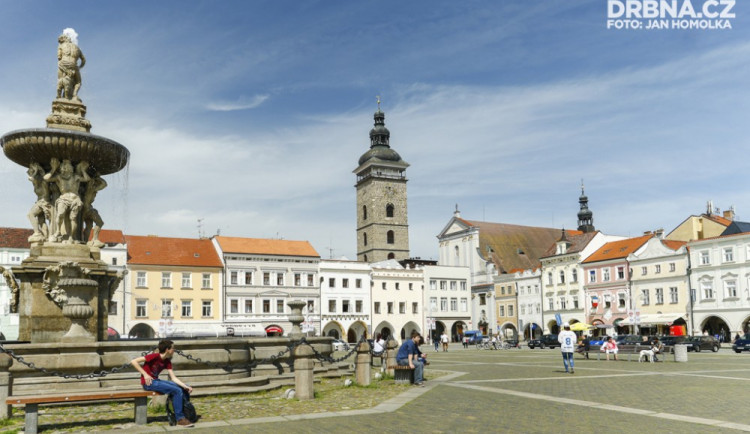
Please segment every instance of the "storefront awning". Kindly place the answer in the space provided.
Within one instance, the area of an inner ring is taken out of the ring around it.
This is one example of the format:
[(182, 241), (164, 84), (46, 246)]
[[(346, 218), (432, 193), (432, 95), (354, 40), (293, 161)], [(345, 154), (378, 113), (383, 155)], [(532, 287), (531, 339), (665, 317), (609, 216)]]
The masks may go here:
[[(685, 316), (685, 314), (681, 313), (667, 313), (663, 314), (640, 314), (640, 325), (659, 325), (663, 324), (670, 325), (675, 321)], [(631, 325), (634, 323), (629, 319), (623, 321), (621, 325)]]

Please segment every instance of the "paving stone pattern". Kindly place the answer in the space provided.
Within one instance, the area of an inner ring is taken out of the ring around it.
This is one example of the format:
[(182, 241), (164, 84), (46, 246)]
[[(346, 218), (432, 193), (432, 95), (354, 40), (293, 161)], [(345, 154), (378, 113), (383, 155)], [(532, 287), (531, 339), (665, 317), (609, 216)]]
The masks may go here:
[[(659, 432), (704, 433), (750, 431), (750, 422), (741, 417), (750, 383), (750, 355), (734, 353), (723, 348), (719, 353), (690, 353), (688, 363), (649, 363), (584, 360), (577, 356), (575, 374), (565, 374), (559, 350), (522, 349), (496, 351), (467, 349), (452, 345), (449, 352), (428, 352), (432, 364), (426, 369), (426, 387), (398, 386), (390, 380), (379, 382), (372, 388), (342, 388), (343, 379), (327, 380), (315, 388), (319, 395), (315, 400), (304, 402), (282, 400), (283, 390), (254, 395), (195, 398), (195, 403), (204, 418), (190, 431), (198, 433), (367, 433), (404, 432), (456, 433), (504, 432), (523, 433), (644, 433)], [(137, 427), (122, 418), (132, 415), (132, 404), (125, 410), (115, 410), (117, 403), (95, 411), (96, 406), (48, 408), (40, 419), (44, 432), (114, 430), (118, 432), (160, 432), (171, 430), (163, 417), (150, 414), (148, 427)], [(0, 426), (0, 431), (18, 429), (17, 421), (22, 422), (22, 413), (17, 410), (10, 426)]]

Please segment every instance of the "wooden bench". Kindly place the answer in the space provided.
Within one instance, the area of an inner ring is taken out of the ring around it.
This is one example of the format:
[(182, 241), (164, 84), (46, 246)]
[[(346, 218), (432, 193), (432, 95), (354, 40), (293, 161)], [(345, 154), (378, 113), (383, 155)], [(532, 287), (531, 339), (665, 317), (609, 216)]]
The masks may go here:
[[(647, 350), (652, 347), (649, 345), (642, 345), (637, 344), (633, 345), (622, 345), (618, 346), (618, 359), (621, 359), (625, 356), (627, 356), (627, 361), (638, 361), (642, 350)], [(663, 351), (656, 356), (662, 361), (666, 360), (666, 356), (669, 354), (673, 354), (674, 346), (664, 346)], [(607, 353), (597, 348), (597, 360), (601, 360), (601, 357)], [(593, 352), (593, 345), (591, 352)]]
[(387, 367), (388, 370), (393, 369), (394, 371), (394, 379), (396, 384), (414, 384), (414, 368), (411, 368), (407, 365), (393, 365)]
[(133, 399), (135, 405), (134, 416), (136, 425), (145, 425), (147, 422), (147, 398), (160, 395), (161, 393), (151, 391), (139, 390), (133, 391), (108, 391), (85, 393), (57, 394), (20, 396), (11, 396), (6, 399), (6, 404), (11, 405), (24, 406), (25, 412), (25, 424), (24, 433), (29, 434), (36, 434), (38, 430), (38, 405), (43, 404), (68, 403), (75, 402), (85, 402), (108, 401), (124, 399)]

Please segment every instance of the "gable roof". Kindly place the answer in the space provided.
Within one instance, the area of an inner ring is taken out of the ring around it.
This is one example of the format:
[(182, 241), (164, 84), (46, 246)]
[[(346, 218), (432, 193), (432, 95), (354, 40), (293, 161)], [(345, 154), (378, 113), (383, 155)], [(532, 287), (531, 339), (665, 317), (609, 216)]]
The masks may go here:
[[(515, 269), (532, 269), (538, 266), (539, 260), (544, 254), (560, 237), (561, 229), (525, 226), (510, 224), (473, 221), (455, 218), (468, 226), (479, 228), (480, 255), (486, 259), (491, 260), (496, 266), (498, 273), (507, 273)], [(566, 230), (567, 236), (571, 237), (582, 234), (582, 231)]]
[[(122, 231), (118, 230), (114, 230), (102, 229), (99, 234), (98, 240), (108, 245), (125, 244), (125, 236)], [(90, 240), (93, 233), (89, 237)]]
[(746, 222), (734, 221), (728, 225), (724, 232), (721, 233), (721, 236), (750, 232), (750, 223)]
[(34, 233), (32, 229), (13, 228), (7, 227), (2, 227), (0, 230), (0, 247), (8, 248), (29, 249), (30, 245), (28, 238)]
[(655, 236), (653, 234), (643, 235), (643, 236), (610, 242), (605, 244), (581, 263), (589, 263), (615, 259), (626, 258), (629, 254), (633, 253), (646, 243), (650, 239)]
[(319, 258), (320, 256), (308, 241), (300, 241), (268, 239), (216, 236), (215, 239), (224, 253), (260, 254), (284, 256), (302, 256)]
[(222, 268), (222, 263), (210, 239), (169, 238), (154, 236), (131, 236), (126, 236), (128, 255), (128, 264), (181, 266), (192, 267), (211, 267)]
[[(570, 235), (569, 233), (565, 235), (568, 242), (568, 246), (565, 254), (577, 253), (585, 249), (588, 243), (600, 232), (596, 231), (594, 232), (582, 233)], [(542, 258), (557, 256), (557, 243), (561, 240), (562, 236), (544, 252)]]
[(661, 241), (663, 245), (667, 247), (672, 250), (677, 250), (688, 243), (684, 241), (662, 239)]

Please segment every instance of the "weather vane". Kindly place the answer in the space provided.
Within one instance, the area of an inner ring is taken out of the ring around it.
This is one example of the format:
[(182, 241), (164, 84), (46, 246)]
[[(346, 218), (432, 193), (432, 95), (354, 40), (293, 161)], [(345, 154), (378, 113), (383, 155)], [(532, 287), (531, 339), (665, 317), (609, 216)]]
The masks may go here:
[(380, 110), (380, 104), (381, 102), (379, 94), (378, 96), (376, 96), (377, 103), (378, 107), (378, 110)]

